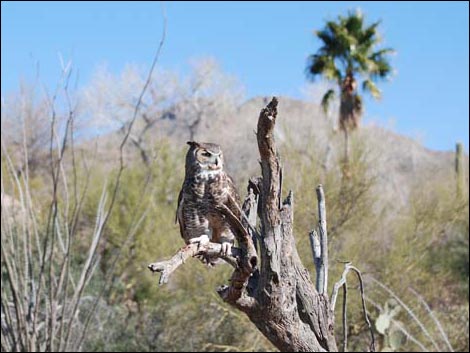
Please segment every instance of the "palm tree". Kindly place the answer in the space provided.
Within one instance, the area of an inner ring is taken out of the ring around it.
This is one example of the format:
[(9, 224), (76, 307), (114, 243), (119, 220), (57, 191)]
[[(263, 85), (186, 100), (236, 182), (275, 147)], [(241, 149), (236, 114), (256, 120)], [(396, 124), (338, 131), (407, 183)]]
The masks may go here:
[[(392, 70), (387, 56), (395, 51), (389, 47), (375, 50), (380, 40), (377, 30), (380, 21), (365, 27), (363, 15), (358, 11), (348, 13), (347, 17), (339, 16), (337, 21), (328, 21), (323, 29), (314, 33), (322, 42), (322, 47), (314, 54), (309, 56), (306, 70), (308, 78), (313, 81), (316, 77), (321, 76), (336, 83), (340, 95), (339, 126), (344, 133), (345, 139), (345, 164), (348, 165), (349, 155), (349, 149), (348, 132), (357, 128), (363, 109), (362, 99), (357, 90), (358, 79), (362, 80), (362, 90), (368, 92), (377, 100), (382, 96), (375, 83), (380, 80), (388, 77)], [(337, 90), (331, 89), (324, 94), (321, 104), (323, 109), (327, 113), (331, 102), (337, 94)]]

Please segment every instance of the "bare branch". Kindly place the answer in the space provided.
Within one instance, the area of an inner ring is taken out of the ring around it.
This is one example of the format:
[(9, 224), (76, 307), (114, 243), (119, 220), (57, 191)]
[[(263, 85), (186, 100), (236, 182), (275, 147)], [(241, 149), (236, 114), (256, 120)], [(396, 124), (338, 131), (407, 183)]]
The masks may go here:
[(375, 341), (373, 329), (368, 316), (365, 301), (365, 296), (363, 282), (362, 276), (360, 271), (355, 267), (351, 266), (351, 268), (356, 274), (358, 278), (360, 285), (360, 289), (362, 305), (364, 319), (367, 324), (368, 325), (371, 336), (371, 342), (370, 349), (373, 353), (375, 350)]
[[(261, 111), (257, 128), (257, 135), (258, 145), (261, 161), (263, 183), (261, 195), (263, 200), (263, 207), (267, 208), (266, 214), (273, 216), (278, 215), (278, 212), (273, 212), (279, 209), (278, 199), (280, 175), (280, 165), (274, 141), (274, 129), (277, 113), (278, 100), (274, 96), (270, 103)], [(272, 219), (271, 224), (277, 223), (276, 220)]]
[(129, 137), (132, 130), (133, 124), (135, 123), (142, 101), (143, 97), (146, 92), (149, 85), (152, 79), (152, 75), (160, 56), (161, 51), (166, 38), (167, 20), (165, 12), (162, 6), (163, 22), (163, 29), (161, 38), (155, 55), (145, 83), (140, 94), (137, 102), (135, 106), (133, 117), (130, 122), (128, 128), (127, 132), (124, 137), (121, 143), (120, 150), (121, 152), (120, 157), (121, 165), (123, 165), (123, 155), (122, 151)]
[(448, 338), (441, 324), (434, 314), (432, 310), (421, 295), (416, 291), (412, 288), (408, 288), (410, 292), (412, 292), (418, 299), (422, 304), (436, 325), (442, 337), (450, 351), (450, 352), (454, 352), (454, 350), (448, 339)]
[[(99, 213), (104, 213), (101, 216), (102, 220), (97, 230), (99, 239), (101, 236), (103, 230), (107, 223), (116, 200), (117, 194), (120, 188), (121, 177), (124, 170), (124, 148), (131, 135), (133, 126), (137, 118), (140, 109), (143, 102), (143, 98), (151, 82), (153, 73), (160, 56), (161, 51), (165, 42), (167, 25), (167, 20), (163, 5), (162, 7), (162, 12), (163, 22), (162, 35), (145, 82), (135, 106), (133, 115), (127, 127), (127, 129), (121, 142), (119, 149), (119, 163), (120, 161), (119, 169), (115, 178), (115, 183), (112, 192), (110, 203), (106, 211), (104, 211), (104, 203), (103, 206), (103, 210)], [(96, 298), (92, 307), (96, 307), (108, 284), (108, 281), (105, 281), (105, 284)], [(86, 321), (85, 327), (78, 342), (82, 342), (91, 316), (89, 315)], [(65, 347), (67, 347), (70, 334), (70, 326), (67, 332), (65, 342)], [(133, 238), (130, 234), (128, 239)]]
[(212, 258), (217, 257), (223, 259), (235, 268), (237, 267), (237, 263), (241, 253), (240, 249), (232, 247), (230, 256), (222, 256), (222, 244), (209, 242), (208, 244), (199, 244), (195, 243), (189, 244), (182, 248), (169, 260), (149, 264), (148, 267), (152, 272), (157, 272), (161, 273), (159, 284), (161, 285), (167, 283), (170, 275), (180, 266), (186, 262), (190, 257), (204, 256), (208, 256)]
[[(334, 285), (334, 287), (330, 302), (330, 308), (332, 312), (334, 312), (339, 288), (347, 286), (347, 275), (349, 272), (351, 270), (355, 272), (358, 278), (360, 285), (360, 290), (364, 320), (368, 326), (371, 336), (371, 340), (370, 351), (375, 351), (375, 339), (373, 329), (368, 316), (365, 301), (364, 289), (363, 285), (363, 281), (361, 273), (356, 267), (352, 266), (350, 262), (346, 262), (344, 270), (340, 280)], [(347, 322), (346, 321), (345, 317), (345, 310), (346, 308), (343, 302), (343, 323)], [(347, 335), (343, 333), (344, 337), (347, 343)], [(344, 352), (347, 348), (344, 343)], [(345, 330), (345, 327), (342, 328)], [(345, 296), (346, 299), (346, 293)]]
[(317, 276), (317, 290), (320, 294), (327, 295), (328, 275), (328, 241), (327, 232), (326, 211), (325, 198), (323, 188), (321, 184), (317, 186), (316, 191), (318, 203), (319, 231), (320, 245), (321, 251), (318, 262), (315, 262), (316, 266)]
[(309, 234), (309, 237), (313, 261), (316, 271), (316, 288), (318, 292), (318, 290), (320, 286), (320, 278), (321, 278), (320, 274), (321, 250), (320, 239), (318, 234), (314, 228)]
[(347, 352), (348, 333), (347, 324), (347, 283), (344, 283), (343, 288), (343, 305), (342, 316), (343, 336), (343, 352)]

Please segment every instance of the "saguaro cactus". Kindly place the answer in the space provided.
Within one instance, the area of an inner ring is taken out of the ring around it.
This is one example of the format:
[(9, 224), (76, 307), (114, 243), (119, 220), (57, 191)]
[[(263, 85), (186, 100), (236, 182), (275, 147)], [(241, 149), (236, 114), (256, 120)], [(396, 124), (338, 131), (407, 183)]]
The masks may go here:
[(464, 179), (463, 164), (463, 146), (461, 142), (457, 142), (459, 143), (456, 143), (455, 162), (456, 184), (456, 197), (461, 198), (463, 194)]

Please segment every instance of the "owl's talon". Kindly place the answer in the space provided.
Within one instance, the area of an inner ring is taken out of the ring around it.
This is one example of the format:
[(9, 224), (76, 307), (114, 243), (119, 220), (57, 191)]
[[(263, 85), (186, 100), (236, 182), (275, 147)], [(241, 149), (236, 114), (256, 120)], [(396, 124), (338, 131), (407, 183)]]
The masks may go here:
[(198, 247), (207, 245), (210, 241), (208, 235), (204, 234), (199, 237), (193, 238), (189, 240), (189, 243), (198, 243)]
[(232, 244), (228, 242), (224, 242), (221, 244), (222, 248), (221, 252), (223, 256), (228, 256), (231, 252)]

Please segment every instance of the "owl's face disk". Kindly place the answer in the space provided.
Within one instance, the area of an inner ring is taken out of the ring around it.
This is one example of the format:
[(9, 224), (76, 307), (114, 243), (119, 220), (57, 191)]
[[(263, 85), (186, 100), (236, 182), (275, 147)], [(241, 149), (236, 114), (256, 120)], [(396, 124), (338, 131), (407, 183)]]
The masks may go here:
[(223, 156), (222, 151), (219, 145), (211, 143), (199, 143), (191, 141), (187, 143), (191, 146), (189, 153), (192, 151), (195, 161), (199, 166), (202, 171), (208, 171), (215, 172), (223, 170)]

